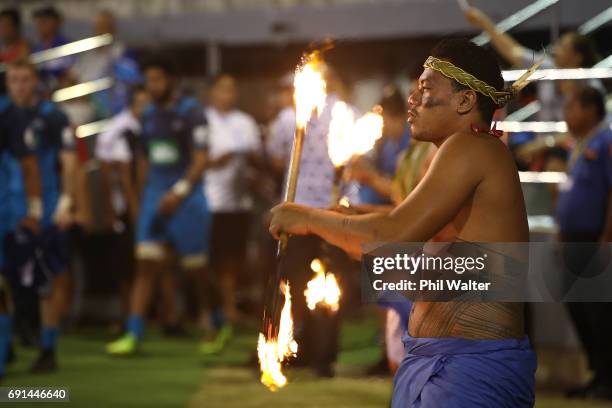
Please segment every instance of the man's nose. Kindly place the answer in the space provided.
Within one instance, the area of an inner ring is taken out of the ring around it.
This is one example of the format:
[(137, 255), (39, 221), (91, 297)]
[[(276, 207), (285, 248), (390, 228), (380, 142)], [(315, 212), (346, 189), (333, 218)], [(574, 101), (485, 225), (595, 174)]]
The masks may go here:
[(413, 108), (419, 105), (420, 103), (420, 95), (417, 89), (409, 95), (408, 102), (409, 108)]

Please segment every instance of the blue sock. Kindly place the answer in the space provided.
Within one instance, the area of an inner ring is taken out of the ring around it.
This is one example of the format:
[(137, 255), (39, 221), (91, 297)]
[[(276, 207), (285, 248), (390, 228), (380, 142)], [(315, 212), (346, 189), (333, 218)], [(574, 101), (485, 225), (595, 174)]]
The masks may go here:
[(210, 318), (211, 316), (211, 323), (213, 327), (215, 330), (219, 330), (226, 322), (226, 318), (225, 317), (223, 308), (219, 307), (220, 308), (215, 308), (211, 313)]
[(130, 315), (127, 321), (127, 332), (135, 337), (139, 341), (143, 340), (144, 332), (144, 320), (142, 316), (136, 315)]
[(41, 346), (43, 350), (47, 351), (55, 349), (57, 342), (59, 331), (57, 327), (43, 326), (42, 331), (41, 342)]
[(0, 376), (4, 376), (5, 372), (5, 365), (7, 357), (12, 335), (11, 328), (11, 317), (7, 314), (0, 314)]

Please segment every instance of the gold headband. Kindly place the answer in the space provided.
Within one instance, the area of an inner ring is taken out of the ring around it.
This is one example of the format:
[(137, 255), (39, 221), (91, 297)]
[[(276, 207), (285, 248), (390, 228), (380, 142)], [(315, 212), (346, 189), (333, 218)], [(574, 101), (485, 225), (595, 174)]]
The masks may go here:
[(541, 64), (543, 59), (537, 62), (530, 68), (516, 81), (509, 87), (499, 90), (483, 81), (478, 79), (469, 73), (449, 62), (432, 56), (429, 56), (423, 65), (424, 68), (429, 68), (438, 72), (449, 78), (454, 80), (465, 86), (490, 98), (499, 106), (503, 106), (517, 94), (517, 93), (531, 82), (529, 78)]

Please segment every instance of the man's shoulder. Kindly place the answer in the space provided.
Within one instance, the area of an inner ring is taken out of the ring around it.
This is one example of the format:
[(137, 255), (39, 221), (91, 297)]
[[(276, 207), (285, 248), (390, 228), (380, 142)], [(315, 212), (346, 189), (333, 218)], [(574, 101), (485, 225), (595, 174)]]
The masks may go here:
[(55, 123), (64, 124), (68, 121), (68, 117), (59, 105), (51, 101), (45, 100), (40, 103), (38, 110), (39, 115), (48, 121)]
[[(493, 166), (498, 169), (506, 166), (513, 169), (513, 161), (511, 153), (507, 146), (500, 139), (488, 134), (465, 131), (453, 134), (443, 143), (439, 150), (441, 154), (451, 155), (468, 164), (472, 167), (483, 167)], [(479, 166), (472, 166), (475, 164)]]

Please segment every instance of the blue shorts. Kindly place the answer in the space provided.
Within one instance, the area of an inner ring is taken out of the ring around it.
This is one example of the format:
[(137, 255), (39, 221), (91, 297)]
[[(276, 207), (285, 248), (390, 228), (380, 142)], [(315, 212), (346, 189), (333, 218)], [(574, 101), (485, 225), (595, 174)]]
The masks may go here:
[(4, 236), (5, 258), (4, 273), (13, 287), (18, 287), (44, 289), (50, 289), (51, 283), (55, 277), (65, 272), (70, 258), (67, 232), (61, 230), (55, 226), (51, 226), (36, 235), (29, 230), (22, 228), (10, 232)]
[(535, 399), (535, 379), (536, 357), (530, 346), (528, 339), (474, 340), (450, 337), (434, 338), (414, 338), (406, 334), (403, 339), (405, 349), (407, 354), (395, 375), (392, 408), (473, 408), (477, 407), (516, 408), (533, 407)]
[(208, 209), (208, 205), (201, 186), (197, 186), (183, 201), (175, 213), (168, 217), (162, 216), (158, 213), (158, 205), (162, 197), (168, 190), (167, 186), (163, 185), (148, 184), (145, 189), (136, 231), (136, 243), (154, 243), (170, 245), (177, 253), (181, 257), (196, 255), (208, 255), (209, 249), (209, 238), (211, 223), (211, 214)]

